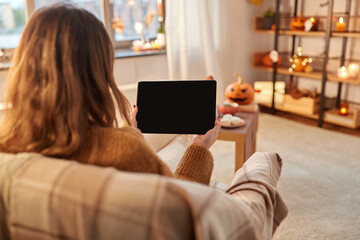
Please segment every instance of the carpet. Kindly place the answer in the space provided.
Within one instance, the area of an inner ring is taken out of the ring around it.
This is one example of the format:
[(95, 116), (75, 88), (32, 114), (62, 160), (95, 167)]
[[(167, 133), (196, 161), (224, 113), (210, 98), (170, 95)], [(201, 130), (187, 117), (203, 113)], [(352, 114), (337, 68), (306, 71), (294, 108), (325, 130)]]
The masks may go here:
[[(267, 114), (260, 114), (257, 141), (257, 151), (264, 152), (277, 152), (282, 158), (284, 163), (281, 177), (277, 188), (289, 208), (289, 214), (277, 230), (273, 239), (278, 240), (317, 239), (360, 239), (360, 138), (307, 125)], [(211, 150), (215, 160), (213, 179), (229, 184), (233, 173), (234, 163), (234, 146), (233, 142), (217, 141)]]

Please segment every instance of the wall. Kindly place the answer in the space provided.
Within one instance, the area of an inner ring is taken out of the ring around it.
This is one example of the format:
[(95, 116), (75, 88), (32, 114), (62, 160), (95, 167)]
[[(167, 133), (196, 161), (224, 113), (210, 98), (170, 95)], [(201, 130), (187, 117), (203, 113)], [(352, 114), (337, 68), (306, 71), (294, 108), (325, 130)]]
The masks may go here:
[(216, 29), (220, 29), (215, 33), (219, 36), (217, 44), (220, 54), (220, 62), (223, 67), (221, 70), (224, 77), (223, 86), (225, 87), (236, 80), (234, 77), (234, 73), (239, 73), (245, 82), (252, 83), (255, 81), (266, 80), (270, 80), (267, 73), (253, 69), (252, 64), (253, 54), (256, 52), (266, 52), (273, 48), (273, 38), (268, 35), (260, 35), (254, 32), (254, 26), (253, 21), (255, 16), (261, 15), (263, 11), (273, 5), (268, 1), (264, 1), (261, 7), (256, 6), (248, 1), (242, 0), (227, 0), (225, 4), (222, 0), (218, 0), (219, 10), (218, 23), (214, 23)]
[[(136, 82), (143, 80), (148, 80), (167, 79), (168, 74), (167, 65), (166, 55), (154, 55), (150, 56), (127, 58), (122, 58), (116, 59), (114, 66), (114, 75), (116, 83), (128, 98), (132, 105), (136, 103)], [(4, 94), (5, 81), (8, 75), (8, 71), (0, 71), (0, 98), (2, 98)]]
[[(271, 80), (271, 74), (257, 70), (252, 67), (252, 58), (254, 53), (259, 52), (266, 52), (273, 49), (274, 41), (273, 35), (255, 33), (253, 23), (255, 17), (260, 16), (267, 8), (271, 7), (275, 8), (275, 1), (263, 1), (262, 6), (256, 6), (245, 0), (227, 0), (227, 4), (223, 4), (222, 0), (216, 0), (218, 1), (220, 20), (216, 23), (212, 23), (218, 25), (216, 34), (227, 37), (221, 37), (217, 43), (218, 48), (221, 48), (220, 60), (225, 67), (222, 70), (224, 74), (223, 87), (236, 80), (233, 76), (234, 73), (240, 73), (243, 77), (244, 81), (251, 83), (257, 81)], [(147, 80), (164, 79), (168, 78), (167, 64), (166, 55), (159, 56), (152, 56), (128, 58), (117, 59), (115, 65), (115, 77), (117, 84), (122, 85), (121, 89), (130, 93), (131, 102), (134, 103), (136, 90), (130, 90), (138, 80)], [(308, 38), (302, 37), (301, 44), (304, 49), (304, 53), (311, 55), (315, 55), (321, 53), (324, 48), (324, 38)], [(304, 0), (304, 5), (298, 8), (308, 15), (327, 15), (327, 7), (320, 8), (319, 5), (325, 1)], [(344, 84), (342, 96), (346, 99), (351, 101), (360, 102), (360, 86)], [(350, 39), (348, 46), (348, 56), (355, 57), (360, 54), (360, 39)], [(316, 87), (320, 91), (321, 82), (317, 80), (303, 79), (299, 79), (299, 87), (312, 88)], [(341, 43), (341, 39), (331, 39), (331, 55), (338, 55)], [(337, 92), (337, 84), (328, 81), (326, 91), (327, 96), (336, 96)], [(285, 49), (290, 49), (291, 43), (291, 37), (281, 37), (279, 42), (280, 50)], [(344, 11), (345, 7), (345, 1), (341, 0), (334, 0), (335, 4), (334, 11), (339, 12)], [(285, 11), (292, 11), (294, 1), (281, 1), (281, 8)], [(0, 70), (0, 89), (6, 77), (6, 72)], [(353, 0), (352, 12), (359, 8), (359, 0)], [(279, 80), (287, 78), (286, 76), (279, 76)], [(360, 31), (359, 24), (356, 29)]]
[(147, 80), (159, 80), (168, 78), (168, 71), (166, 55), (153, 55), (155, 56), (150, 56), (127, 58), (120, 58), (115, 61), (114, 70), (114, 74), (115, 80), (120, 89), (126, 96), (129, 100), (132, 105), (136, 103), (136, 86), (138, 81)]

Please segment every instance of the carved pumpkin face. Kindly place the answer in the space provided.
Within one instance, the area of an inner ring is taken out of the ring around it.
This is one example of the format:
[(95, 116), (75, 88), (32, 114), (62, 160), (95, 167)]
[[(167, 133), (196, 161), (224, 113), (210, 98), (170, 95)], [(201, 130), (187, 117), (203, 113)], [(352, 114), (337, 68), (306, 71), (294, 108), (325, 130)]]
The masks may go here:
[(291, 30), (298, 31), (304, 31), (305, 27), (305, 23), (306, 19), (305, 17), (295, 17), (291, 20), (290, 25)]
[(248, 104), (252, 102), (254, 97), (254, 91), (251, 85), (247, 83), (242, 83), (241, 78), (242, 77), (240, 77), (238, 82), (233, 83), (227, 86), (227, 87), (225, 91), (225, 96), (228, 101), (240, 104), (241, 105)]

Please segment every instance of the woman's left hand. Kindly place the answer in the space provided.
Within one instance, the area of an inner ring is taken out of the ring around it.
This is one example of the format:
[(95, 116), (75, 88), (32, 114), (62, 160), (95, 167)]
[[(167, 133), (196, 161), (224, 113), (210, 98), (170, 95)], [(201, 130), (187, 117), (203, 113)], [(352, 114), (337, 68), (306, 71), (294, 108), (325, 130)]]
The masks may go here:
[(192, 144), (200, 146), (205, 148), (209, 150), (211, 146), (215, 143), (216, 140), (221, 127), (221, 124), (219, 120), (217, 120), (216, 119), (214, 128), (209, 130), (205, 135), (197, 135), (193, 138), (193, 142)]
[(130, 122), (131, 126), (137, 128), (137, 124), (136, 117), (138, 110), (138, 108), (135, 104), (134, 107), (130, 115)]

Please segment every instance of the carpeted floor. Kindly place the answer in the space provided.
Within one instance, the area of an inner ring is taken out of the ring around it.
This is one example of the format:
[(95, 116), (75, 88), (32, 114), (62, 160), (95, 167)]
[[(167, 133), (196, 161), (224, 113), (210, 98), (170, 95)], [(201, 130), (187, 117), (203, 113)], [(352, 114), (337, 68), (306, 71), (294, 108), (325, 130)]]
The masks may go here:
[[(275, 240), (318, 239), (353, 239), (360, 240), (360, 138), (326, 130), (306, 125), (267, 114), (260, 114), (257, 147), (257, 151), (277, 152), (283, 159), (284, 164), (281, 178), (278, 185), (278, 190), (283, 197), (289, 208), (289, 215), (280, 226), (274, 236)], [(218, 141), (211, 149), (215, 159), (214, 179), (229, 183), (234, 165), (234, 144), (230, 142)]]

